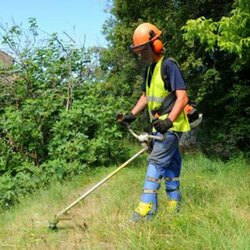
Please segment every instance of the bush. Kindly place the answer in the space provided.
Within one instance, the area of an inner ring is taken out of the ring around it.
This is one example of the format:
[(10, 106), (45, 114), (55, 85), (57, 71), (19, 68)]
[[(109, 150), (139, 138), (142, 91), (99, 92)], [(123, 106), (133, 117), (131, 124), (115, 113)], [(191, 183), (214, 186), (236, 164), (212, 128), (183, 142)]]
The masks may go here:
[[(122, 98), (112, 95), (112, 91), (105, 82), (98, 83), (95, 73), (96, 65), (88, 59), (94, 56), (95, 51), (87, 50), (83, 47), (77, 47), (72, 40), (65, 42), (59, 39), (56, 34), (52, 34), (44, 43), (38, 47), (33, 44), (29, 47), (31, 41), (23, 41), (27, 46), (19, 52), (21, 37), (30, 38), (23, 34), (21, 27), (15, 26), (5, 30), (4, 41), (11, 48), (17, 63), (2, 71), (1, 74), (12, 75), (9, 83), (0, 80), (1, 91), (0, 96), (0, 168), (1, 177), (0, 192), (0, 207), (7, 207), (16, 203), (21, 195), (25, 195), (38, 188), (46, 186), (53, 180), (62, 181), (75, 175), (84, 173), (86, 166), (93, 167), (123, 160), (125, 158), (124, 147), (121, 141), (122, 133), (116, 122), (116, 114), (117, 110), (128, 105)], [(31, 37), (37, 35), (34, 31), (37, 27), (33, 18), (30, 22)]]

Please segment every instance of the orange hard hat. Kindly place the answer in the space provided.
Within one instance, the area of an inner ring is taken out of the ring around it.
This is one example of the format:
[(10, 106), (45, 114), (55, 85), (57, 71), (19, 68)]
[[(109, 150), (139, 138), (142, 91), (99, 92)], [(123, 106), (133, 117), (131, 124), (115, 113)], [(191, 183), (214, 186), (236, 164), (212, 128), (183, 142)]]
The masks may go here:
[(154, 25), (150, 23), (141, 23), (135, 30), (133, 36), (133, 45), (131, 45), (131, 49), (135, 49), (141, 46), (153, 41), (161, 35), (162, 31), (160, 30)]

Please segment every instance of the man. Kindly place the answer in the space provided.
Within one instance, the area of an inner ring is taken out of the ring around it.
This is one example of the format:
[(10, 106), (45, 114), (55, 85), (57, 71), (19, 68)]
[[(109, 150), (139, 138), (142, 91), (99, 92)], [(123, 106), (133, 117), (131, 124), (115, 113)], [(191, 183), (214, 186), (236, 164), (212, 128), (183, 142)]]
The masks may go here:
[[(155, 26), (149, 23), (141, 23), (135, 30), (133, 36), (133, 45), (131, 45), (131, 49), (137, 57), (140, 63), (147, 65), (143, 84), (142, 85), (142, 94), (138, 101), (129, 114), (123, 117), (122, 123), (130, 123), (135, 120), (137, 116), (147, 105), (154, 134), (165, 134), (165, 141), (154, 141), (152, 151), (149, 156), (146, 176), (142, 195), (139, 203), (133, 214), (132, 221), (136, 222), (140, 220), (149, 220), (156, 214), (158, 205), (157, 197), (157, 193), (160, 187), (160, 182), (162, 178), (165, 182), (165, 189), (168, 197), (168, 201), (167, 205), (170, 210), (177, 211), (179, 207), (181, 199), (181, 194), (179, 190), (179, 178), (181, 170), (181, 156), (179, 151), (178, 144), (181, 134), (190, 130), (189, 122), (183, 110), (188, 101), (185, 83), (177, 63), (172, 59), (165, 59), (162, 41), (160, 39), (161, 31)], [(169, 96), (170, 94), (175, 96), (175, 101), (170, 113), (162, 115), (156, 119), (153, 116), (152, 112), (160, 107), (165, 97)], [(162, 76), (163, 72), (167, 76), (169, 84), (166, 84)]]

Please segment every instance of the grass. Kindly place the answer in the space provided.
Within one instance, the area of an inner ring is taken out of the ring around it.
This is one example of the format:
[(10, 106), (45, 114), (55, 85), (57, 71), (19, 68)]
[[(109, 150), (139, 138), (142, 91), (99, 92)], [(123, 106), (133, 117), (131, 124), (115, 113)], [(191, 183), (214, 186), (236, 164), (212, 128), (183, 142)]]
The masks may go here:
[(178, 215), (168, 214), (165, 206), (166, 200), (163, 184), (159, 194), (159, 212), (153, 221), (131, 225), (128, 221), (140, 197), (145, 171), (146, 156), (142, 157), (123, 170), (71, 210), (72, 220), (59, 222), (59, 228), (57, 232), (48, 230), (48, 219), (75, 200), (82, 193), (112, 172), (117, 167), (98, 168), (84, 176), (76, 177), (73, 181), (62, 184), (56, 183), (47, 190), (41, 190), (28, 197), (24, 197), (21, 204), (2, 214), (0, 220), (0, 249), (113, 249), (230, 249), (250, 249), (250, 196), (249, 185), (250, 181), (249, 166), (242, 158), (225, 164), (219, 161), (212, 161), (198, 153), (190, 154), (184, 155), (182, 178), (182, 184), (183, 203), (181, 211)]

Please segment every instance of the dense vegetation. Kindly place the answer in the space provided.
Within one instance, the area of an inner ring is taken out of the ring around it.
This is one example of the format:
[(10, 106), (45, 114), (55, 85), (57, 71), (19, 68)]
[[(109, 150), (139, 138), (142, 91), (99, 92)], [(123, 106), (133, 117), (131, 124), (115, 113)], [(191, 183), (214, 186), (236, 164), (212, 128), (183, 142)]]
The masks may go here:
[(97, 48), (86, 49), (83, 47), (77, 48), (73, 39), (66, 41), (61, 40), (57, 34), (52, 34), (47, 40), (37, 41), (38, 29), (35, 19), (29, 19), (30, 26), (28, 34), (17, 25), (4, 29), (3, 38), (5, 44), (9, 46), (16, 61), (14, 65), (8, 69), (2, 65), (1, 73), (2, 77), (0, 83), (1, 90), (0, 97), (0, 131), (1, 135), (0, 146), (0, 203), (2, 207), (11, 205), (15, 202), (17, 197), (47, 184), (53, 179), (62, 180), (83, 172), (87, 166), (110, 164), (110, 160), (119, 160), (123, 157), (120, 143), (121, 133), (116, 123), (115, 116), (117, 111), (123, 104), (123, 97), (117, 98), (112, 95), (107, 95), (105, 91), (105, 84), (99, 82), (95, 59)]
[[(203, 0), (182, 1), (148, 0), (141, 1), (123, 0), (113, 0), (110, 11), (111, 17), (104, 25), (103, 31), (109, 43), (108, 48), (86, 48), (75, 43), (74, 39), (66, 34), (63, 40), (56, 32), (43, 40), (39, 40), (39, 29), (35, 19), (29, 19), (29, 31), (24, 30), (20, 25), (1, 25), (1, 36), (4, 45), (15, 59), (15, 64), (8, 68), (1, 64), (0, 71), (0, 189), (0, 208), (7, 207), (15, 203), (19, 197), (48, 184), (54, 179), (63, 180), (84, 172), (87, 167), (109, 164), (124, 159), (127, 153), (127, 145), (121, 144), (122, 130), (116, 124), (115, 115), (118, 110), (129, 111), (140, 94), (141, 72), (128, 49), (134, 29), (139, 23), (146, 21), (152, 22), (162, 29), (167, 54), (176, 58), (181, 64), (189, 89), (189, 95), (196, 100), (205, 117), (197, 143), (204, 152), (227, 159), (242, 152), (248, 157), (250, 141), (249, 108), (250, 93), (248, 76), (250, 48), (250, 6), (247, 0), (228, 1)], [(144, 128), (145, 121), (137, 120), (137, 127)]]

